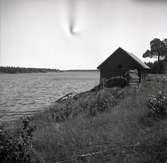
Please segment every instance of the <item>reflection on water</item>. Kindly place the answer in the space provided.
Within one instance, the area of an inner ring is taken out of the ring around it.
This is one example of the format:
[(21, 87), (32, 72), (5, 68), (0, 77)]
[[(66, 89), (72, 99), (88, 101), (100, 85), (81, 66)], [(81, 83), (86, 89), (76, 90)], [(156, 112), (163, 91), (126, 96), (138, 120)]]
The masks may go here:
[(35, 111), (42, 110), (52, 103), (57, 99), (66, 94), (70, 92), (81, 92), (89, 89), (98, 84), (99, 78), (99, 72), (60, 72), (58, 73), (48, 73), (14, 74), (0, 74), (0, 116), (1, 120), (6, 120), (11, 119), (17, 117), (16, 112), (18, 114), (24, 112), (30, 112)]

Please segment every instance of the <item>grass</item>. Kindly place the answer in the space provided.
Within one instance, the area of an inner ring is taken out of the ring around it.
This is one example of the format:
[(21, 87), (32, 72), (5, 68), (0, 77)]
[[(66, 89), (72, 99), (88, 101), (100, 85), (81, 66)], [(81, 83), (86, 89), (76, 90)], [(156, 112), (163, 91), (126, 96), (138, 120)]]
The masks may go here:
[(143, 82), (137, 91), (134, 89), (126, 88), (122, 89), (118, 88), (107, 89), (96, 91), (88, 92), (78, 95), (74, 98), (61, 103), (56, 103), (47, 111), (34, 116), (32, 119), (31, 124), (36, 126), (36, 130), (33, 135), (33, 149), (34, 153), (32, 162), (39, 162), (54, 163), (59, 161), (70, 162), (101, 163), (105, 162), (118, 163), (155, 163), (153, 162), (162, 163), (167, 159), (167, 120), (166, 116), (161, 117), (153, 116), (148, 109), (145, 104), (148, 97), (154, 94), (161, 90), (167, 95), (166, 81), (160, 78), (154, 78), (154, 80), (148, 79)]

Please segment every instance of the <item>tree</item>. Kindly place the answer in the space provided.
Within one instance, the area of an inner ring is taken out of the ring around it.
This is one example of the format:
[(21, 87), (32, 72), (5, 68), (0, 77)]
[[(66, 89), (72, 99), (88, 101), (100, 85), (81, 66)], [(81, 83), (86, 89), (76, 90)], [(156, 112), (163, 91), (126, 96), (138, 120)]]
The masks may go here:
[(143, 58), (150, 57), (148, 58), (158, 57), (158, 61), (159, 67), (158, 65), (159, 69), (158, 67), (158, 72), (161, 73), (160, 62), (160, 58), (163, 57), (165, 59), (167, 59), (167, 39), (162, 40), (164, 41), (159, 40), (161, 39), (155, 38), (151, 41), (150, 42), (150, 50), (145, 50), (147, 51), (143, 54)]

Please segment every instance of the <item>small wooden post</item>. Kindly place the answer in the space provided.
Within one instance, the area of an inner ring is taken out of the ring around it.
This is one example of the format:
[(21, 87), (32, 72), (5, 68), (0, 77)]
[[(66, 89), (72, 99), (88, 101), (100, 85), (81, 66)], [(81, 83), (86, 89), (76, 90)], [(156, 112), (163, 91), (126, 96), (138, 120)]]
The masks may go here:
[(102, 81), (102, 89), (104, 89), (105, 85), (105, 78), (103, 78)]

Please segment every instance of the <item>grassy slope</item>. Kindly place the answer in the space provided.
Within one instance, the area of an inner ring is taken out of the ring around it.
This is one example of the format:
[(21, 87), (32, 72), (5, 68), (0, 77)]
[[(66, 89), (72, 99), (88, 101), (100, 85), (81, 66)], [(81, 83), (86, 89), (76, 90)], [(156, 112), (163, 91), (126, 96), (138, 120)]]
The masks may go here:
[[(161, 90), (167, 95), (167, 89), (165, 89), (166, 80), (157, 77), (156, 79), (147, 81), (141, 84), (140, 88), (136, 91), (126, 88), (122, 90), (120, 89), (107, 89), (96, 92), (89, 92), (81, 95), (75, 99), (70, 100), (63, 104), (56, 104), (51, 107), (50, 111), (34, 116), (32, 123), (36, 125), (37, 129), (34, 134), (33, 141), (33, 146), (39, 159), (44, 161), (50, 163), (62, 160), (72, 160), (67, 162), (120, 162), (162, 162), (166, 159), (167, 151), (167, 118), (163, 117), (157, 118), (158, 117), (149, 116), (149, 112), (145, 104), (147, 97), (154, 94)], [(62, 121), (64, 114), (61, 113), (57, 113), (57, 110), (64, 110), (68, 111), (66, 114), (67, 120)], [(78, 157), (80, 154), (99, 152), (94, 155), (85, 157)]]

